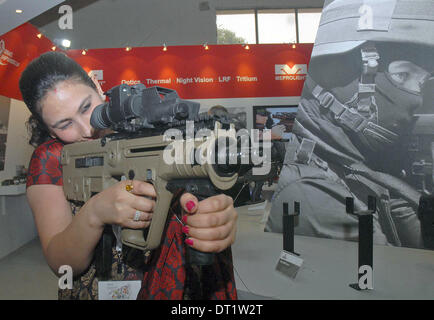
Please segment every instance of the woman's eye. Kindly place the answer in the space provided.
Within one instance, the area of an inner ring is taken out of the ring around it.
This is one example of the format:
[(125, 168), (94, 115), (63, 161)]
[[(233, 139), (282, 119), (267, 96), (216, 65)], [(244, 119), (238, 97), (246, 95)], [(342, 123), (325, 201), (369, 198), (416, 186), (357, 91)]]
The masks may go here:
[(71, 124), (71, 122), (69, 122), (64, 125), (58, 128), (61, 130), (64, 130), (68, 128)]
[(86, 105), (82, 108), (82, 113), (85, 113), (88, 109), (89, 111), (89, 109), (91, 105), (90, 103)]

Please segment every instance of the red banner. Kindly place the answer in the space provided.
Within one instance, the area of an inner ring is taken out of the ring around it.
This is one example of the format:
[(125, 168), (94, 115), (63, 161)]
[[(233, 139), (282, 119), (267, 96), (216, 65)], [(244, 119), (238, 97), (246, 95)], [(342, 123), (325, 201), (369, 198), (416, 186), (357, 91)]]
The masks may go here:
[(135, 84), (140, 82), (147, 86), (159, 86), (171, 88), (177, 91), (181, 98), (192, 99), (296, 96), (300, 97), (313, 45), (309, 44), (299, 44), (293, 49), (291, 45), (283, 44), (264, 44), (262, 45), (250, 45), (249, 51), (240, 45), (210, 45), (209, 50), (205, 50), (203, 46), (178, 46), (168, 47), (166, 52), (160, 47), (147, 47), (133, 48), (130, 52), (123, 49), (93, 49), (83, 56), (81, 50), (69, 50), (68, 55), (73, 58), (88, 71), (92, 70), (97, 76), (104, 91), (121, 83)]
[(22, 100), (18, 85), (20, 76), (22, 72), (30, 61), (47, 51), (51, 50), (53, 44), (49, 39), (43, 36), (39, 38), (37, 36), (39, 33), (38, 29), (28, 23), (25, 23), (0, 37), (0, 95), (16, 99)]
[[(82, 55), (82, 50), (67, 50), (67, 55), (74, 59), (87, 71), (94, 71), (104, 91), (122, 83), (134, 84), (143, 83), (146, 87), (159, 86), (175, 89), (182, 98), (191, 99), (300, 96), (305, 78), (313, 44), (298, 44), (295, 48), (287, 44), (263, 44), (261, 45), (251, 45), (248, 51), (241, 45), (210, 45), (207, 51), (202, 45), (190, 46), (169, 46), (165, 52), (162, 46), (133, 48), (127, 52), (125, 48), (88, 50), (86, 55)], [(12, 98), (21, 99), (18, 83), (21, 72), (30, 61), (42, 53), (50, 50), (53, 45), (46, 37), (37, 38), (38, 30), (27, 23), (0, 37), (0, 94)]]

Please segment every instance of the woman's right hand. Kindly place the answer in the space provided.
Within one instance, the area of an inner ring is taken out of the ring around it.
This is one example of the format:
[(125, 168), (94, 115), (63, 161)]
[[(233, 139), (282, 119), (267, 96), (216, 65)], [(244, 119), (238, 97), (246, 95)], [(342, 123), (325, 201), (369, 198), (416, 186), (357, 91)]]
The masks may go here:
[[(106, 189), (92, 197), (85, 205), (90, 207), (89, 209), (93, 216), (92, 220), (94, 225), (101, 228), (106, 224), (114, 224), (133, 229), (147, 228), (150, 224), (155, 205), (156, 192), (153, 185), (139, 180), (126, 180), (118, 183)], [(137, 211), (140, 211), (138, 221), (133, 221)], [(132, 185), (132, 190), (127, 192), (126, 185)], [(151, 197), (151, 199), (146, 197)]]

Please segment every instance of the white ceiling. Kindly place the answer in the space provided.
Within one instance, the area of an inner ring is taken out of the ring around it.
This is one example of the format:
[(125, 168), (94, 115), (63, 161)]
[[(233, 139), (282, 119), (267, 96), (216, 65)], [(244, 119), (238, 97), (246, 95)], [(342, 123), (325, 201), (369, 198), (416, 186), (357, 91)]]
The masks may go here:
[[(0, 0), (0, 36), (24, 23), (29, 22), (54, 43), (63, 39), (69, 39), (71, 43), (71, 49), (116, 48), (131, 46), (135, 47), (168, 45), (196, 45), (206, 43), (213, 44), (217, 42), (216, 18), (216, 10), (254, 9), (319, 8), (323, 6), (325, 0)], [(73, 29), (59, 29), (59, 5), (69, 5), (73, 10)], [(16, 14), (15, 9), (23, 9), (23, 14)]]
[[(37, 16), (51, 8), (65, 1), (63, 0), (0, 0), (0, 36)], [(15, 13), (16, 9), (20, 9), (24, 12), (20, 14)]]

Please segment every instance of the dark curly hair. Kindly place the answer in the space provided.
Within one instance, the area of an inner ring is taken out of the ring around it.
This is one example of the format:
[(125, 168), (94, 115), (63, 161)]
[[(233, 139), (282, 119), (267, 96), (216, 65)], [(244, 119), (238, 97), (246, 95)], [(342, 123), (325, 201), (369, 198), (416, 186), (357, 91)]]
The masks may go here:
[(49, 132), (48, 128), (42, 119), (41, 112), (42, 107), (41, 102), (49, 91), (53, 89), (57, 84), (63, 81), (73, 81), (85, 84), (97, 91), (96, 86), (83, 68), (76, 62), (63, 53), (53, 52), (47, 52), (30, 62), (26, 68), (22, 73), (19, 82), (19, 86), (24, 102), (32, 113), (27, 122), (27, 127), (31, 136), (29, 142), (33, 146), (38, 146), (51, 138)]

